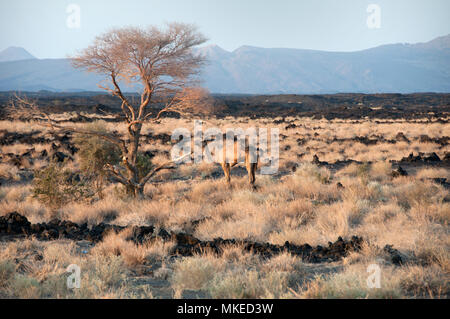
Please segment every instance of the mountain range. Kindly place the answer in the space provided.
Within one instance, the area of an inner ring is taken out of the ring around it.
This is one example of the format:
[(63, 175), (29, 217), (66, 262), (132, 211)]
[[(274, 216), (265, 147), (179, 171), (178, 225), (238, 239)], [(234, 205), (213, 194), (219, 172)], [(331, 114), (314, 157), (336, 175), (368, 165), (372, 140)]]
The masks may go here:
[[(266, 48), (243, 46), (231, 52), (224, 50), (215, 44), (197, 49), (198, 54), (204, 55), (208, 61), (201, 74), (204, 86), (214, 93), (282, 94), (286, 93), (303, 94), (316, 94), (346, 92), (373, 93), (386, 93), (439, 92), (450, 93), (450, 34), (425, 43), (407, 44), (391, 44), (354, 52), (334, 52), (302, 49)], [(12, 47), (0, 52), (0, 91), (12, 90), (33, 91), (45, 90), (58, 91), (95, 91), (100, 90), (96, 85), (102, 80), (102, 76), (74, 69), (68, 59), (37, 59), (22, 48)]]

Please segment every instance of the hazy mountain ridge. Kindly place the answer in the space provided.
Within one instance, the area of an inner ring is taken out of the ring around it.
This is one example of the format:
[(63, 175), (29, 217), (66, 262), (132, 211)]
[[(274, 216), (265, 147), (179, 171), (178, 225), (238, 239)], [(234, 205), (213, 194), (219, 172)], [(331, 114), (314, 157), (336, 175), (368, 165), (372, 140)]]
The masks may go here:
[[(354, 52), (333, 52), (301, 49), (263, 48), (243, 46), (231, 52), (224, 50), (216, 45), (212, 45), (197, 49), (198, 53), (206, 56), (209, 60), (201, 75), (205, 86), (215, 93), (252, 93), (256, 94), (287, 93), (307, 94), (316, 93), (359, 92), (371, 93), (384, 92), (450, 92), (450, 34), (425, 43), (409, 44), (391, 44)], [(28, 90), (32, 91), (42, 89), (61, 91), (74, 90), (98, 90), (97, 84), (103, 77), (73, 69), (67, 59), (36, 59), (0, 63), (0, 90)]]
[(8, 47), (8, 48), (0, 52), (0, 62), (16, 61), (21, 60), (36, 59), (36, 58), (23, 48), (19, 47)]
[[(411, 44), (395, 44), (381, 46), (366, 50), (354, 52), (332, 52), (296, 49), (267, 49), (245, 46), (239, 48), (227, 55), (220, 53), (221, 59), (213, 59), (204, 72), (205, 83), (213, 92), (262, 93), (323, 93), (346, 92), (365, 92), (369, 93), (384, 92), (422, 92), (427, 91), (450, 92), (450, 36), (438, 38), (427, 43)], [(217, 74), (221, 74), (221, 81), (217, 81)], [(219, 50), (215, 47), (214, 52)]]

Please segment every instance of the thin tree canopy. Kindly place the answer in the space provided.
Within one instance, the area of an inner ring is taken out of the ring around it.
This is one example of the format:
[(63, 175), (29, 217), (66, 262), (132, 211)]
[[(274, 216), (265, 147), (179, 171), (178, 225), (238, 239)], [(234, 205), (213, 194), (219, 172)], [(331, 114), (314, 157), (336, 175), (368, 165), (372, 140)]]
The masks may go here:
[[(169, 23), (166, 28), (160, 28), (153, 26), (144, 29), (133, 27), (114, 29), (96, 38), (93, 44), (85, 49), (72, 60), (75, 67), (106, 75), (109, 85), (100, 87), (119, 97), (125, 105), (123, 109), (130, 121), (143, 120), (146, 115), (146, 108), (152, 97), (157, 93), (164, 95), (170, 94), (192, 83), (194, 75), (198, 72), (204, 61), (202, 57), (193, 53), (192, 48), (205, 42), (206, 38), (201, 35), (193, 25), (178, 23)], [(134, 84), (139, 83), (142, 87), (142, 91), (140, 105), (136, 107), (131, 104), (123, 94), (119, 84), (120, 80)]]

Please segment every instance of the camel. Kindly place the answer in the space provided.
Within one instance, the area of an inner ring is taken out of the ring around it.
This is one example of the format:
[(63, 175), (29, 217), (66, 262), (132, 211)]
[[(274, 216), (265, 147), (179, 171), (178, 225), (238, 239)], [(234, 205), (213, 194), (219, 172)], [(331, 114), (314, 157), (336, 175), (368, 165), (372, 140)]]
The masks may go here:
[[(227, 184), (231, 188), (231, 169), (237, 165), (242, 162), (244, 163), (248, 174), (249, 183), (252, 188), (255, 189), (255, 182), (256, 178), (255, 176), (259, 158), (258, 153), (259, 149), (255, 147), (250, 145), (247, 136), (245, 139), (245, 158), (242, 158), (242, 153), (238, 154), (239, 151), (238, 144), (239, 143), (235, 135), (234, 140), (234, 150), (232, 154), (228, 154), (226, 147), (226, 134), (223, 134), (223, 157), (219, 158), (216, 155), (216, 160), (221, 166), (223, 170)], [(251, 150), (256, 157), (256, 161), (252, 161)]]

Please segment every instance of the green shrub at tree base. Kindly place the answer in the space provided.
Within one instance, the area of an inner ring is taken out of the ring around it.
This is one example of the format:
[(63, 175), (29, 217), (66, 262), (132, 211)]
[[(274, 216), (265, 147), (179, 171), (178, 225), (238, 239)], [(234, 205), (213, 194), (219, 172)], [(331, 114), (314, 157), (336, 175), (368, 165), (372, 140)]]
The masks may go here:
[(59, 208), (68, 203), (74, 201), (84, 200), (92, 196), (93, 194), (89, 185), (80, 175), (65, 167), (64, 166), (65, 163), (61, 163), (51, 162), (46, 168), (35, 171), (32, 190), (35, 198), (54, 209)]

